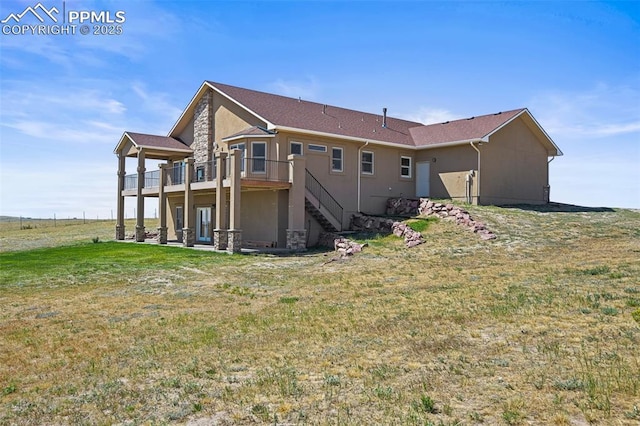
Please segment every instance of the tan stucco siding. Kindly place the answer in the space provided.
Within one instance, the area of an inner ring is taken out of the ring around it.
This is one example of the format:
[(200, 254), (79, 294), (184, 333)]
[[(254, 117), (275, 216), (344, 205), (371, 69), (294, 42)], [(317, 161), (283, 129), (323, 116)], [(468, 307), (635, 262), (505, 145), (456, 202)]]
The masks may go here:
[(541, 204), (546, 202), (544, 195), (544, 188), (548, 183), (548, 163), (547, 150), (520, 117), (491, 136), (488, 143), (481, 147), (482, 162), (480, 176), (481, 190), (480, 203), (485, 204)]
[[(353, 142), (330, 138), (310, 137), (306, 135), (286, 134), (281, 133), (278, 139), (280, 156), (285, 156), (290, 153), (291, 142), (303, 143), (303, 154), (306, 159), (306, 167), (344, 208), (343, 223), (347, 225), (351, 215), (358, 211), (358, 173), (360, 169), (360, 150), (374, 153), (374, 171), (373, 175), (361, 174), (360, 209), (364, 212), (378, 214), (386, 212), (386, 202), (389, 197), (413, 197), (415, 193), (415, 155), (413, 151), (370, 144), (364, 147), (364, 143)], [(401, 156), (411, 157), (411, 178), (401, 177), (400, 166)], [(333, 170), (332, 163), (332, 148), (342, 149), (342, 171)], [(320, 145), (326, 147), (326, 152), (320, 152), (309, 149), (309, 145)]]
[[(279, 136), (281, 156), (284, 153), (289, 155), (291, 142), (303, 143), (303, 154), (305, 158), (306, 168), (344, 208), (343, 223), (347, 223), (350, 217), (357, 209), (357, 163), (356, 163), (358, 144), (340, 140), (287, 133)], [(341, 172), (332, 170), (332, 148), (341, 148), (343, 152), (343, 163)], [(309, 145), (318, 145), (326, 147), (326, 152), (320, 152), (309, 149)]]
[(243, 191), (241, 195), (241, 226), (243, 233), (243, 240), (248, 240), (272, 242), (281, 242), (281, 237), (278, 232), (279, 218), (279, 208), (282, 204), (279, 199), (278, 191)]
[(190, 146), (191, 146), (194, 140), (194, 122), (193, 115), (184, 129), (178, 136), (179, 139), (183, 142)]
[(239, 106), (218, 94), (215, 94), (213, 99), (214, 121), (214, 141), (219, 144), (223, 138), (239, 132), (251, 126), (265, 126), (266, 124)]
[(167, 208), (167, 224), (168, 232), (167, 236), (168, 240), (174, 240), (178, 239), (176, 231), (176, 206), (184, 206), (184, 193), (179, 195), (169, 195), (167, 198), (168, 205)]
[[(464, 200), (466, 196), (466, 177), (472, 169), (475, 173), (477, 169), (477, 153), (469, 144), (463, 145), (417, 151), (417, 162), (430, 162), (430, 197), (435, 198), (449, 198), (453, 199)], [(473, 195), (475, 197), (475, 185), (472, 185)]]
[[(415, 196), (415, 153), (411, 151), (388, 147), (375, 145), (371, 144), (361, 150), (374, 153), (374, 166), (373, 174), (362, 174), (361, 187), (361, 211), (365, 213), (378, 214), (382, 214), (386, 212), (386, 206), (387, 200), (391, 197), (404, 197), (411, 198)], [(405, 156), (411, 158), (411, 177), (407, 178), (401, 177), (401, 170), (400, 168), (401, 156)]]

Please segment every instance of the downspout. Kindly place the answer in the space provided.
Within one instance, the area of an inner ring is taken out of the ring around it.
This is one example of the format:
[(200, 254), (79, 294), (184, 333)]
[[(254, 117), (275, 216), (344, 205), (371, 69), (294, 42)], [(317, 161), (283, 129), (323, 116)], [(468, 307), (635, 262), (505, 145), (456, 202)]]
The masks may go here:
[(369, 141), (368, 140), (365, 144), (358, 149), (358, 169), (357, 190), (357, 210), (359, 214), (361, 211), (361, 163), (362, 165), (361, 157), (361, 153), (362, 149), (366, 147), (369, 143)]
[(477, 176), (477, 203), (479, 206), (480, 202), (480, 173), (481, 157), (479, 149), (475, 146), (473, 141), (471, 141), (470, 144), (473, 149), (477, 151), (478, 155)]
[(549, 172), (549, 165), (556, 157), (557, 156), (552, 156), (550, 160), (548, 160), (547, 165), (547, 183), (544, 189), (545, 200), (547, 204), (550, 203), (550, 191)]

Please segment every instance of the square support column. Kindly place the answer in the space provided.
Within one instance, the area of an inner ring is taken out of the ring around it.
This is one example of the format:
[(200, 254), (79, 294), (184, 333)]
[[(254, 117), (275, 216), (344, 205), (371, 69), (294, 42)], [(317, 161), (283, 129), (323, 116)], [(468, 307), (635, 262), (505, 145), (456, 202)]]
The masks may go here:
[(227, 243), (227, 252), (240, 252), (242, 243), (242, 233), (240, 220), (241, 216), (241, 171), (242, 151), (237, 149), (231, 152), (229, 161), (231, 161), (230, 176), (231, 185), (230, 190), (230, 212), (228, 236)]
[(139, 148), (137, 159), (138, 157), (137, 178), (137, 202), (135, 240), (137, 242), (144, 242), (145, 238), (144, 213), (144, 197), (142, 193), (145, 181), (145, 153), (143, 149)]
[(125, 156), (120, 151), (118, 154), (118, 169), (117, 173), (118, 179), (118, 183), (117, 204), (115, 238), (117, 240), (125, 240), (125, 225), (124, 221), (125, 213), (124, 215), (125, 207), (125, 198), (122, 194), (124, 187), (125, 173), (126, 175), (125, 166)]
[(227, 204), (226, 195), (226, 191), (223, 185), (226, 169), (226, 163), (228, 154), (225, 152), (219, 152), (215, 154), (216, 168), (216, 207), (215, 228), (213, 231), (213, 245), (215, 250), (226, 250), (228, 245), (228, 240), (226, 210)]
[(167, 199), (166, 194), (164, 189), (166, 182), (166, 177), (168, 165), (166, 164), (160, 164), (159, 167), (160, 171), (159, 172), (160, 175), (159, 180), (159, 209), (159, 216), (158, 239), (159, 244), (167, 244)]
[(302, 251), (306, 250), (307, 232), (305, 225), (305, 190), (306, 168), (306, 162), (304, 157), (299, 155), (291, 154), (288, 158), (290, 168), (289, 175), (291, 186), (289, 190), (288, 217), (288, 228), (286, 232), (287, 237), (286, 246), (289, 250)]
[(193, 181), (194, 165), (194, 158), (190, 158), (186, 160), (185, 169), (185, 191), (184, 214), (183, 242), (183, 246), (188, 247), (193, 247), (195, 243), (195, 217), (194, 196), (191, 187), (191, 182)]

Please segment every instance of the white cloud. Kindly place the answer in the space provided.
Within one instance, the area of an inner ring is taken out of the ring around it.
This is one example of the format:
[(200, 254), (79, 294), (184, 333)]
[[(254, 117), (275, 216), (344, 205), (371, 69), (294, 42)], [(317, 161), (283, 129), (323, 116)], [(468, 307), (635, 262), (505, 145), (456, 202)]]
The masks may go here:
[(124, 103), (107, 93), (94, 89), (84, 89), (68, 90), (66, 85), (59, 87), (55, 84), (39, 87), (19, 82), (6, 84), (7, 88), (3, 90), (3, 101), (0, 111), (2, 115), (0, 126), (18, 131), (22, 135), (46, 140), (53, 143), (67, 144), (72, 143), (112, 143), (123, 132), (120, 126), (125, 120), (124, 114), (127, 109)]
[(551, 163), (552, 200), (590, 206), (640, 207), (640, 190), (636, 176), (640, 159), (640, 90), (631, 86), (614, 86), (602, 83), (583, 91), (548, 91), (537, 96), (530, 102), (532, 113), (566, 155)]
[(279, 94), (290, 97), (298, 98), (299, 97), (305, 100), (315, 100), (318, 94), (319, 94), (320, 86), (316, 79), (312, 75), (304, 80), (290, 80), (278, 79), (268, 84), (268, 89), (273, 92)]
[(640, 132), (640, 90), (627, 86), (612, 86), (601, 83), (592, 88), (584, 91), (550, 91), (534, 97), (530, 104), (532, 110), (547, 132), (561, 138), (602, 138), (621, 135), (632, 135)]
[(41, 139), (45, 139), (53, 143), (60, 141), (64, 143), (106, 143), (113, 144), (122, 132), (111, 126), (107, 126), (102, 123), (91, 121), (83, 121), (75, 124), (65, 123), (48, 122), (33, 120), (17, 120), (10, 123), (2, 123), (2, 125), (16, 130), (24, 135)]
[(164, 122), (163, 128), (167, 128), (173, 124), (179, 117), (182, 112), (182, 110), (169, 102), (165, 93), (151, 91), (147, 89), (145, 84), (140, 82), (136, 82), (131, 85), (131, 88), (141, 102), (138, 105), (139, 110), (145, 110), (152, 113), (158, 117), (158, 121)]
[(75, 88), (69, 91), (69, 83), (56, 81), (44, 86), (36, 86), (23, 82), (4, 82), (3, 87), (3, 101), (0, 107), (0, 128), (12, 129), (24, 136), (42, 139), (48, 142), (63, 145), (82, 143), (102, 143), (115, 145), (123, 131), (130, 130), (153, 132), (164, 134), (169, 126), (179, 117), (181, 110), (170, 103), (164, 93), (147, 90), (140, 82), (129, 87), (118, 87), (94, 81), (85, 82), (79, 81), (74, 82)]
[(410, 113), (400, 115), (400, 118), (424, 124), (431, 124), (440, 123), (461, 118), (461, 117), (448, 110), (440, 108), (420, 107), (417, 111)]
[[(59, 79), (38, 85), (24, 81), (2, 81), (2, 103), (0, 109), (1, 154), (0, 159), (0, 214), (39, 217), (50, 217), (55, 213), (60, 217), (81, 217), (84, 210), (88, 216), (106, 218), (115, 207), (116, 160), (111, 151), (125, 130), (149, 132), (168, 127), (178, 116), (181, 110), (171, 105), (166, 94), (146, 89), (141, 83), (132, 90), (132, 86), (97, 80), (72, 80)], [(149, 200), (148, 212), (151, 216), (158, 201)], [(153, 161), (148, 161), (148, 170), (154, 169)], [(8, 185), (13, 181), (19, 181), (20, 185)], [(136, 170), (129, 163), (129, 171)], [(38, 192), (38, 197), (28, 196)], [(132, 208), (126, 214), (132, 215)], [(26, 149), (31, 154), (25, 156)]]

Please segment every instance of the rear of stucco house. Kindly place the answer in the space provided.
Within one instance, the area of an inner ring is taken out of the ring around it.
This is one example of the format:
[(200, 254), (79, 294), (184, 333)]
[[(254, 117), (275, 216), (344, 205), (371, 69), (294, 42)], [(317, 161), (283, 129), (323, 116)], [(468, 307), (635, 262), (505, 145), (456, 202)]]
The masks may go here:
[[(136, 240), (144, 241), (144, 197), (157, 197), (159, 201), (159, 241), (178, 240), (186, 245), (213, 244), (216, 248), (237, 251), (244, 246), (269, 246), (301, 250), (316, 243), (320, 231), (346, 231), (353, 213), (383, 214), (390, 197), (420, 197), (447, 198), (482, 204), (543, 204), (549, 201), (548, 160), (562, 153), (526, 108), (429, 125), (398, 119), (382, 114), (373, 114), (206, 81), (200, 88), (167, 136), (149, 135), (125, 132), (114, 151), (118, 157), (118, 207), (116, 239), (124, 239), (124, 196), (138, 197)], [(137, 158), (136, 173), (126, 174), (126, 157)], [(160, 170), (146, 170), (146, 159), (163, 160)]]

